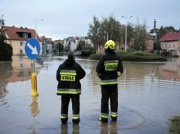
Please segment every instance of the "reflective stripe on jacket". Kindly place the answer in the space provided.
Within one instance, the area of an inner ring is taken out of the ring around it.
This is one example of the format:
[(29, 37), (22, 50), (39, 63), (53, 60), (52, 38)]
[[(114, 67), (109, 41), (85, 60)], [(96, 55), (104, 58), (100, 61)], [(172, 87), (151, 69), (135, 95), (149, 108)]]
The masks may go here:
[(116, 85), (118, 84), (117, 79), (117, 77), (120, 77), (123, 72), (123, 67), (121, 59), (116, 53), (106, 53), (106, 54), (102, 56), (98, 63), (96, 67), (97, 76), (101, 79), (101, 85)]
[(84, 70), (78, 63), (73, 60), (68, 59), (66, 60), (60, 65), (59, 66), (56, 73), (56, 78), (58, 82), (57, 89), (57, 95), (72, 94), (81, 94), (81, 86), (80, 79), (82, 79), (85, 75), (86, 74)]

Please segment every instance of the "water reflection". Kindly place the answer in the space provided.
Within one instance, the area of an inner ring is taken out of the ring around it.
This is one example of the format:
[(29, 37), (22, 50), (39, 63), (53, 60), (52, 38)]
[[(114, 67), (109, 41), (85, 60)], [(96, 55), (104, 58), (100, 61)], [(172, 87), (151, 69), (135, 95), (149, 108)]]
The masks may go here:
[(70, 134), (68, 133), (75, 134), (79, 134), (79, 128), (80, 128), (79, 124), (68, 124), (66, 125), (61, 125), (60, 130), (60, 134)]
[(6, 88), (6, 87), (8, 83), (9, 82), (5, 79), (8, 79), (12, 74), (11, 69), (12, 71), (12, 66), (11, 62), (4, 62), (6, 63), (1, 63), (0, 66), (0, 73), (1, 71), (0, 76), (0, 99), (4, 97), (5, 97), (8, 92)]
[(11, 62), (4, 62), (6, 63), (1, 63), (0, 66), (0, 106), (1, 106), (5, 107), (6, 111), (8, 109), (9, 105), (5, 97), (9, 92), (8, 93), (7, 86), (8, 82), (9, 81), (5, 80), (11, 76), (13, 74), (9, 71), (12, 70), (12, 66)]
[(180, 58), (172, 59), (171, 57), (170, 61), (172, 62), (167, 62), (165, 65), (160, 68), (161, 70), (160, 75), (165, 78), (171, 80), (176, 80), (180, 81)]
[(61, 125), (60, 131), (62, 132), (59, 134), (68, 134), (68, 125)]
[(33, 117), (33, 120), (31, 124), (31, 125), (27, 128), (33, 132), (30, 134), (37, 134), (37, 132), (39, 128), (38, 124), (39, 126), (39, 124), (36, 118), (36, 117), (40, 112), (38, 104), (38, 97), (31, 97), (32, 101), (30, 105), (29, 105), (31, 113), (31, 117)]
[(0, 99), (3, 98), (8, 94), (8, 90), (6, 89), (7, 83), (6, 82), (2, 80), (1, 82), (0, 80)]
[[(1, 71), (0, 76), (0, 100), (3, 96), (4, 97), (7, 95), (8, 91), (6, 88), (8, 83), (22, 81), (26, 81), (31, 79), (31, 76), (33, 69), (31, 66), (31, 60), (25, 58), (21, 58), (17, 56), (12, 57), (13, 61), (5, 62), (0, 63), (0, 73)], [(40, 65), (37, 64), (37, 68), (40, 68)]]
[(116, 122), (112, 122), (109, 124), (105, 123), (101, 123), (101, 125), (100, 134), (117, 134), (118, 130), (117, 127), (117, 123)]
[[(30, 60), (15, 58), (12, 63), (0, 64), (0, 71), (2, 72), (0, 75), (0, 109), (1, 113), (0, 118), (4, 122), (0, 122), (0, 133), (11, 133), (15, 132), (28, 133), (86, 133), (117, 133), (132, 134), (144, 133), (149, 134), (153, 133), (164, 134), (166, 131), (169, 118), (180, 113), (179, 100), (180, 102), (180, 79), (179, 81), (180, 73), (180, 62), (178, 58), (167, 62), (156, 62), (152, 63), (146, 62), (123, 62), (124, 68), (124, 74), (118, 79), (119, 85), (118, 84), (119, 91), (118, 118), (117, 123), (109, 122), (106, 124), (102, 124), (97, 119), (100, 113), (100, 101), (101, 97), (100, 88), (100, 81), (96, 74), (95, 68), (96, 70), (97, 61), (92, 61), (76, 58), (78, 63), (80, 63), (85, 70), (87, 75), (81, 82), (82, 84), (81, 107), (81, 121), (79, 125), (74, 125), (70, 122), (66, 125), (61, 126), (61, 122), (59, 117), (60, 113), (60, 99), (56, 95), (56, 90), (57, 82), (55, 78), (56, 71), (60, 63), (62, 63), (66, 57), (55, 57), (53, 60), (45, 61), (41, 67), (37, 66), (38, 78), (38, 91), (40, 96), (31, 98), (30, 94), (31, 88), (31, 73), (32, 73)], [(21, 120), (19, 121), (18, 112), (21, 116)], [(21, 125), (25, 123), (24, 127)]]
[(35, 97), (32, 97), (32, 102), (29, 106), (31, 109), (31, 116), (34, 117), (38, 115), (40, 111), (38, 105), (37, 99), (39, 98)]
[(72, 134), (79, 134), (79, 124), (75, 124), (74, 126), (73, 124), (73, 130)]

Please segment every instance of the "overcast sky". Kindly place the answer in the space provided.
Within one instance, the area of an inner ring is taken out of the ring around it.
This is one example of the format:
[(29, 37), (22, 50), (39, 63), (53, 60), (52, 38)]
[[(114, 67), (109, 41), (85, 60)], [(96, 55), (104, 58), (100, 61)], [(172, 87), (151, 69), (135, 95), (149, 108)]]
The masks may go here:
[[(121, 24), (125, 24), (125, 19), (122, 19), (122, 16), (128, 17), (133, 16), (129, 21), (134, 24), (137, 24), (137, 17), (142, 25), (145, 20), (147, 27), (147, 31), (153, 28), (154, 18), (157, 22), (157, 29), (161, 26), (172, 26), (178, 30), (180, 27), (180, 0), (63, 0), (28, 0), (0, 0), (0, 18), (3, 14), (5, 21), (6, 26), (26, 27), (36, 29), (37, 25), (37, 31), (40, 36), (50, 37), (54, 40), (58, 39), (62, 39), (71, 36), (86, 36), (89, 28), (89, 24), (93, 22), (93, 16), (96, 16), (100, 21), (104, 17), (109, 17), (112, 13), (116, 20), (119, 20)], [(42, 19), (45, 21), (40, 21)]]

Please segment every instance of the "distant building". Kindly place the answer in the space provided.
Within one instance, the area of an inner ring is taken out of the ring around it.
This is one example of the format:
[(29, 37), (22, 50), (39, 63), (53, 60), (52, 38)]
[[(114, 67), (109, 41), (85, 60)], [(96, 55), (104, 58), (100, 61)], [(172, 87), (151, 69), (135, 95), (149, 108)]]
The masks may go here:
[(77, 48), (79, 41), (82, 40), (86, 42), (84, 43), (91, 45), (92, 48), (93, 46), (93, 44), (91, 40), (85, 37), (69, 37), (64, 39), (64, 44), (63, 44), (65, 49), (68, 48), (69, 48), (69, 50), (75, 51)]
[(145, 46), (146, 44), (146, 50), (144, 51), (151, 52), (152, 52), (154, 47), (154, 40), (155, 36), (148, 34), (146, 37), (146, 41)]
[(180, 56), (180, 32), (172, 32), (168, 33), (162, 37), (159, 41), (160, 41), (161, 49), (162, 49), (162, 53), (167, 54), (170, 56)]
[[(64, 40), (54, 40), (53, 43), (53, 51), (56, 52), (60, 52), (61, 50), (62, 49), (63, 51), (63, 48), (64, 47), (60, 46), (61, 43), (63, 45), (64, 44)], [(61, 48), (59, 47), (63, 47)]]
[(53, 43), (52, 38), (47, 38), (49, 37), (42, 36), (41, 38), (43, 42), (42, 44), (43, 46), (43, 53), (44, 51), (51, 52), (52, 52), (53, 48)]
[(69, 37), (64, 39), (64, 43), (63, 46), (64, 44), (64, 49), (68, 49), (74, 51), (76, 50), (78, 43), (80, 39), (79, 37)]

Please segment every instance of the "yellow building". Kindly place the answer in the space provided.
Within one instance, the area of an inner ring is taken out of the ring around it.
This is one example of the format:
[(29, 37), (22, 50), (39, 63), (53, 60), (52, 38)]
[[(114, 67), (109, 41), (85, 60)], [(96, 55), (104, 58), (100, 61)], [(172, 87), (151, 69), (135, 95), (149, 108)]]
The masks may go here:
[(39, 40), (40, 47), (41, 49), (40, 54), (42, 54), (42, 40), (38, 35), (34, 29), (30, 29), (26, 27), (25, 28), (21, 27), (20, 28), (13, 26), (3, 26), (3, 29), (5, 33), (6, 39), (6, 43), (10, 44), (12, 46), (13, 50), (13, 55), (16, 55), (25, 54), (24, 47), (26, 42), (29, 38), (33, 38), (37, 37), (38, 42)]

